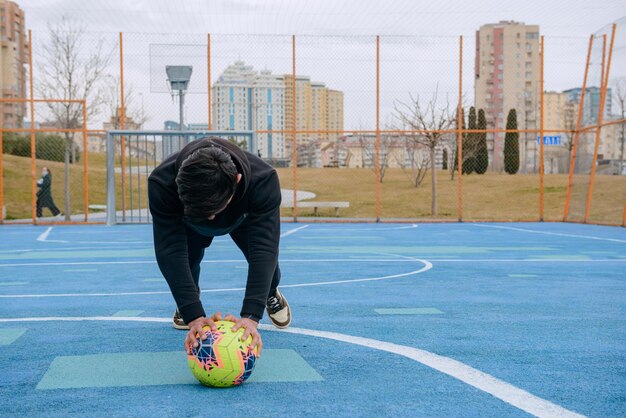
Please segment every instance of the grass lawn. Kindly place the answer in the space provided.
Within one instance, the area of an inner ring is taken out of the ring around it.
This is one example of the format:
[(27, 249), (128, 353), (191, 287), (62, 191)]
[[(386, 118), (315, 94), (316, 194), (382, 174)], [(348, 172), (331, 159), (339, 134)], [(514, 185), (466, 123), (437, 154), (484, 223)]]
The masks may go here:
[[(499, 173), (487, 173), (483, 175), (465, 175), (462, 179), (462, 219), (469, 220), (538, 221), (540, 216), (540, 180), (538, 174), (525, 174), (511, 175)], [(431, 178), (428, 174), (419, 187), (415, 188), (401, 169), (387, 169), (380, 188), (381, 200), (380, 219), (409, 218), (431, 220), (458, 220), (458, 177), (451, 181), (450, 172), (438, 171), (437, 176), (437, 215), (431, 214)], [(340, 209), (340, 216), (352, 218), (376, 218), (376, 185), (374, 172), (370, 169), (353, 169), (329, 168), (319, 169), (299, 168), (297, 174), (297, 189), (316, 193), (315, 201), (350, 201), (350, 207)], [(622, 225), (626, 188), (626, 176), (597, 175), (595, 183), (590, 219), (596, 222)], [(544, 220), (563, 221), (567, 189), (568, 175), (562, 174), (554, 175), (545, 175), (544, 186)], [(576, 175), (573, 182), (569, 220), (583, 220), (589, 176)], [(293, 169), (278, 169), (282, 188), (293, 188)], [(312, 209), (299, 208), (298, 218), (312, 216)], [(334, 216), (334, 208), (318, 210), (321, 216)], [(282, 216), (292, 216), (292, 210), (283, 208)]]
[[(462, 177), (462, 219), (467, 220), (538, 221), (540, 214), (539, 174), (524, 174), (512, 175), (497, 173), (487, 173), (483, 175), (467, 175)], [(380, 190), (381, 200), (380, 219), (458, 220), (458, 179), (451, 180), (449, 172), (437, 172), (437, 215), (431, 215), (431, 180), (429, 174), (417, 189), (401, 169), (387, 169)], [(376, 185), (374, 171), (369, 169), (314, 168), (297, 168), (297, 188), (318, 195), (312, 200), (329, 201), (348, 201), (351, 207), (338, 210), (341, 218), (376, 218)], [(19, 219), (32, 217), (31, 196), (30, 158), (3, 155), (4, 181), (4, 201), (8, 219)], [(597, 175), (592, 200), (590, 222), (622, 224), (626, 191), (626, 176)], [(545, 176), (544, 193), (544, 221), (562, 221), (566, 199), (568, 176), (563, 174)], [(102, 154), (89, 154), (88, 204), (106, 204), (106, 156)], [(585, 209), (589, 176), (574, 176), (569, 220), (582, 220)], [(70, 176), (71, 214), (84, 213), (83, 194), (83, 161), (71, 167)], [(63, 174), (64, 163), (36, 160), (36, 177), (40, 176), (42, 166), (49, 166), (53, 174), (53, 196), (58, 207), (64, 212)], [(138, 188), (136, 171), (133, 177), (133, 206), (147, 207), (146, 176), (142, 171), (140, 178), (142, 188)], [(293, 168), (282, 168), (278, 170), (282, 188), (293, 189)], [(121, 176), (117, 174), (117, 207), (121, 209)], [(300, 208), (297, 216), (302, 219), (312, 216), (312, 209)], [(130, 178), (126, 177), (126, 208), (130, 206)], [(333, 208), (319, 210), (319, 216), (335, 217)], [(282, 215), (289, 217), (293, 212), (288, 208), (282, 208)], [(50, 213), (44, 208), (44, 216)]]

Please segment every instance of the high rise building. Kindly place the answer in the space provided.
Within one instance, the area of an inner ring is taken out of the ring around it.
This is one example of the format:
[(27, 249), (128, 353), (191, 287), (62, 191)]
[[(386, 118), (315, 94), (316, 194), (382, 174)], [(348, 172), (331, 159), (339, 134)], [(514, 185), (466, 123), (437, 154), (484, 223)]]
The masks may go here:
[(226, 68), (212, 87), (212, 119), (213, 129), (219, 130), (278, 131), (271, 133), (259, 133), (256, 137), (256, 148), (263, 158), (288, 159), (293, 155), (293, 140), (290, 130), (307, 131), (298, 135), (299, 162), (307, 165), (317, 166), (321, 164), (320, 154), (322, 146), (329, 141), (336, 140), (339, 135), (335, 133), (325, 133), (330, 130), (337, 131), (343, 130), (343, 93), (336, 90), (330, 90), (322, 82), (312, 82), (309, 76), (296, 76), (295, 83), (296, 93), (294, 110), (293, 75), (276, 75), (268, 70), (263, 70), (258, 73), (242, 61), (237, 61)]
[[(540, 57), (539, 26), (510, 21), (502, 21), (496, 24), (482, 25), (476, 34), (475, 81), (475, 107), (485, 109), (488, 128), (502, 129), (506, 128), (507, 115), (511, 109), (517, 109), (517, 129), (539, 129), (540, 69)], [(536, 134), (520, 134), (520, 171), (532, 171), (533, 161), (531, 156), (536, 150)], [(488, 145), (491, 151), (490, 160), (495, 171), (503, 170), (503, 161), (504, 133), (496, 133), (494, 142)]]
[(252, 90), (255, 79), (255, 73), (252, 67), (246, 65), (241, 61), (236, 61), (235, 63), (227, 67), (212, 87), (212, 119), (213, 128), (219, 130), (251, 130), (253, 125), (252, 120)]
[[(282, 76), (274, 75), (268, 70), (264, 70), (257, 74), (252, 67), (247, 65), (242, 60), (227, 67), (212, 87), (212, 128), (218, 130), (273, 130), (280, 131), (284, 129), (284, 84)], [(284, 135), (280, 133), (262, 133), (257, 135), (257, 149), (261, 156), (268, 158), (284, 158)]]
[[(270, 70), (262, 70), (256, 78), (254, 85), (254, 125), (256, 130), (268, 130), (281, 131), (284, 129), (285, 117), (284, 99), (285, 93), (283, 77), (272, 74)], [(257, 145), (261, 156), (268, 158), (285, 158), (285, 134), (278, 132), (276, 133), (261, 133), (257, 135)]]
[[(327, 93), (327, 103), (326, 107), (327, 119), (327, 129), (330, 131), (343, 131), (344, 127), (344, 99), (343, 92), (329, 89)], [(329, 133), (327, 139), (329, 142), (335, 142), (343, 133)]]
[[(599, 108), (601, 100), (601, 89), (597, 87), (587, 87), (585, 93), (582, 115), (581, 126), (591, 125), (596, 124), (598, 120)], [(579, 87), (570, 89), (563, 91), (568, 95), (568, 99), (576, 105), (576, 110), (578, 110), (582, 93), (582, 88)], [(603, 119), (608, 119), (612, 109), (611, 104), (612, 91), (610, 87), (607, 88)]]
[[(25, 32), (24, 14), (17, 4), (11, 1), (0, 0), (0, 87), (3, 98), (26, 98), (26, 71), (25, 67), (28, 63), (28, 45)], [(27, 107), (25, 102), (3, 102), (1, 108), (2, 126), (9, 128), (16, 128), (23, 127), (24, 119), (27, 114)]]

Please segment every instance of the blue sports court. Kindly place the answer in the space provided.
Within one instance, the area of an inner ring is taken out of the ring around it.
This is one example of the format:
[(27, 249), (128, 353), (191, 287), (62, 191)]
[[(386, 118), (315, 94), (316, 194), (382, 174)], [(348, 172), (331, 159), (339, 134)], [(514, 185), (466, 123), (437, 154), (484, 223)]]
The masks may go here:
[[(412, 416), (570, 416), (615, 417), (626, 414), (626, 232), (625, 228), (556, 223), (456, 224), (327, 224), (283, 223), (280, 262), (283, 275), (281, 286), (293, 309), (293, 327), (281, 332), (262, 320), (263, 353), (249, 382), (233, 389), (212, 389), (201, 386), (188, 371), (183, 346), (184, 332), (171, 328), (174, 301), (154, 259), (151, 225), (105, 226), (4, 226), (0, 232), (0, 406), (1, 416)], [(207, 311), (239, 313), (248, 265), (229, 237), (220, 237), (207, 250), (201, 273), (202, 298)]]

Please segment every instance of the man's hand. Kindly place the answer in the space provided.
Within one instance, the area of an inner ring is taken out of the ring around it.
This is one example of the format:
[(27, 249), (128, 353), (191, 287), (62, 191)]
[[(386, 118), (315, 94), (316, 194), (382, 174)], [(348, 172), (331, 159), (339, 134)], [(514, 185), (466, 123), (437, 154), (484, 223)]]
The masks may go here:
[(228, 314), (225, 318), (226, 321), (230, 321), (236, 323), (231, 330), (236, 331), (241, 328), (245, 329), (241, 339), (243, 342), (250, 336), (252, 336), (252, 340), (251, 347), (254, 349), (256, 346), (258, 355), (256, 356), (260, 358), (262, 350), (263, 345), (261, 336), (257, 329), (258, 323), (252, 319), (246, 318), (238, 318), (230, 314)]
[(206, 340), (206, 336), (203, 331), (203, 327), (207, 325), (210, 326), (212, 331), (217, 331), (217, 328), (214, 322), (222, 320), (222, 314), (219, 312), (217, 312), (209, 318), (205, 317), (200, 317), (192, 321), (188, 324), (190, 329), (186, 336), (185, 341), (185, 347), (187, 354), (192, 355), (192, 348), (198, 348), (198, 343), (197, 339), (201, 336), (202, 340)]

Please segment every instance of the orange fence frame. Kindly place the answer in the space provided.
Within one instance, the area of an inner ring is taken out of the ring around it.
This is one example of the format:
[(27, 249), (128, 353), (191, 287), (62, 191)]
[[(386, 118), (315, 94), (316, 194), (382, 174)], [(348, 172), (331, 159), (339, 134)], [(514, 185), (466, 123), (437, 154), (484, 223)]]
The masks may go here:
[(544, 217), (544, 175), (545, 177), (544, 168), (544, 125), (544, 54), (544, 36), (541, 36), (540, 70), (540, 130), (539, 134), (540, 140), (540, 154), (539, 158), (540, 162), (540, 196), (539, 221), (543, 223)]
[(207, 92), (208, 112), (208, 116), (207, 120), (208, 122), (207, 126), (209, 131), (212, 130), (212, 112), (211, 105), (212, 107), (211, 98), (211, 37), (210, 32), (207, 36)]
[(577, 118), (576, 127), (573, 140), (573, 147), (570, 162), (570, 166), (567, 191), (563, 221), (566, 222), (569, 214), (569, 208), (571, 196), (571, 191), (573, 183), (573, 176), (575, 168), (577, 149), (580, 135), (580, 131), (582, 120), (582, 115), (584, 107), (584, 101), (589, 69), (594, 36), (590, 35), (589, 44), (585, 69)]
[(37, 224), (36, 207), (36, 196), (37, 190), (36, 179), (36, 148), (34, 126), (35, 117), (34, 110), (33, 78), (33, 74), (32, 69), (33, 69), (32, 52), (32, 32), (30, 29), (28, 33), (29, 45), (29, 74), (30, 104), (31, 124), (30, 128), (31, 140), (31, 193), (32, 215), (33, 224)]
[[(123, 53), (123, 33), (120, 31), (119, 36), (120, 74), (120, 83), (121, 97), (120, 101), (121, 105), (120, 113), (121, 121), (121, 129), (125, 130), (125, 109), (124, 86), (124, 76)], [(121, 136), (121, 177), (122, 191), (121, 195), (122, 205), (122, 221), (124, 222), (126, 218), (125, 203), (125, 195), (126, 197), (125, 188), (126, 184), (125, 167), (125, 136)]]
[[(595, 174), (598, 154), (603, 117), (610, 72), (616, 29), (616, 24), (613, 24), (610, 45), (608, 53), (608, 58), (606, 64), (606, 68), (603, 69), (601, 83), (602, 81), (598, 117), (598, 130), (597, 128), (594, 149), (594, 154), (589, 184), (585, 214), (584, 218), (584, 222), (587, 223), (589, 219), (591, 204), (591, 199), (593, 192), (595, 178)], [(603, 48), (603, 64), (604, 62), (604, 54), (607, 48)], [(606, 34), (603, 35), (605, 46), (606, 44)]]
[(296, 39), (295, 35), (292, 35), (292, 110), (292, 127), (293, 149), (293, 188), (294, 186), (293, 195), (293, 204), (292, 215), (295, 221), (297, 219), (297, 147), (297, 137), (296, 130), (297, 132), (296, 120), (297, 122), (296, 113)]
[[(341, 130), (327, 131), (307, 129), (299, 130), (297, 124), (297, 114), (296, 35), (292, 35), (292, 105), (293, 113), (291, 118), (292, 126), (290, 130), (257, 130), (256, 133), (280, 133), (292, 136), (293, 150), (293, 218), (297, 223), (298, 209), (297, 199), (298, 183), (298, 143), (297, 134), (306, 134), (333, 133), (337, 134), (358, 133), (376, 134), (376, 154), (375, 159), (376, 191), (375, 222), (382, 222), (381, 171), (381, 136), (382, 132), (380, 124), (380, 36), (376, 35), (376, 71), (375, 75), (376, 97), (376, 125), (374, 130)], [(576, 126), (572, 139), (573, 143), (563, 221), (568, 221), (573, 181), (573, 177), (579, 141), (580, 133), (596, 128), (593, 160), (586, 201), (584, 223), (589, 222), (593, 190), (595, 183), (595, 166), (597, 162), (601, 128), (610, 124), (623, 123), (624, 121), (611, 121), (605, 123), (603, 119), (616, 29), (617, 25), (613, 23), (608, 58), (606, 58), (607, 34), (603, 35), (604, 40), (601, 85), (601, 100), (597, 125), (581, 127), (582, 115), (594, 36), (590, 37), (586, 64)], [(33, 88), (32, 33), (29, 29), (28, 35), (29, 49), (30, 99), (0, 99), (0, 103), (7, 101), (29, 102), (31, 121), (35, 120), (34, 102), (80, 102), (83, 106), (83, 125), (81, 129), (36, 129), (33, 122), (28, 129), (18, 128), (11, 129), (0, 126), (0, 150), (3, 143), (3, 132), (29, 132), (31, 141), (31, 178), (32, 218), (33, 224), (37, 224), (36, 209), (36, 148), (35, 133), (40, 132), (83, 132), (84, 164), (83, 180), (84, 184), (83, 202), (85, 209), (85, 224), (88, 220), (88, 169), (87, 132), (102, 132), (88, 129), (86, 100), (42, 100), (34, 99)], [(457, 111), (457, 128), (427, 132), (450, 133), (457, 135), (458, 207), (457, 219), (463, 223), (462, 138), (464, 133), (473, 132), (483, 132), (487, 133), (508, 132), (505, 129), (468, 130), (462, 128), (463, 84), (462, 76), (463, 68), (463, 36), (459, 36), (459, 99)], [(544, 86), (545, 38), (541, 35), (540, 76), (540, 124), (539, 129), (514, 130), (517, 132), (538, 133), (540, 137), (539, 156), (540, 185), (539, 190), (539, 221), (544, 221), (544, 186), (545, 176), (543, 136), (548, 132), (561, 132), (555, 129), (544, 129)], [(211, 63), (211, 34), (207, 32), (207, 129), (212, 130)], [(123, 33), (119, 32), (119, 41), (121, 109), (120, 108), (121, 129), (125, 129), (126, 114), (124, 90)], [(125, 147), (125, 137), (121, 137), (122, 208), (122, 220), (125, 221), (126, 198)], [(0, 210), (4, 202), (4, 191), (2, 157), (0, 160)], [(385, 130), (384, 134), (413, 134), (426, 132), (422, 130)], [(626, 202), (624, 208), (622, 226), (626, 226)], [(0, 124), (4, 113), (0, 112)], [(0, 224), (5, 222), (0, 218)], [(75, 224), (81, 222), (67, 222)], [(426, 222), (434, 220), (421, 220)]]
[[(3, 129), (0, 129), (0, 225), (4, 224), (4, 184), (3, 179), (4, 175), (3, 166)], [(3, 102), (0, 108), (0, 127), (3, 127), (4, 123), (4, 104)]]
[(376, 40), (376, 127), (375, 160), (376, 191), (375, 217), (376, 222), (380, 222), (381, 212), (381, 178), (380, 155), (381, 150), (380, 147), (380, 76), (380, 36), (376, 35)]
[(458, 182), (458, 212), (457, 217), (459, 222), (463, 221), (462, 212), (462, 137), (463, 133), (462, 124), (462, 85), (463, 63), (463, 37), (462, 34), (459, 38), (459, 98), (457, 110), (457, 160)]

